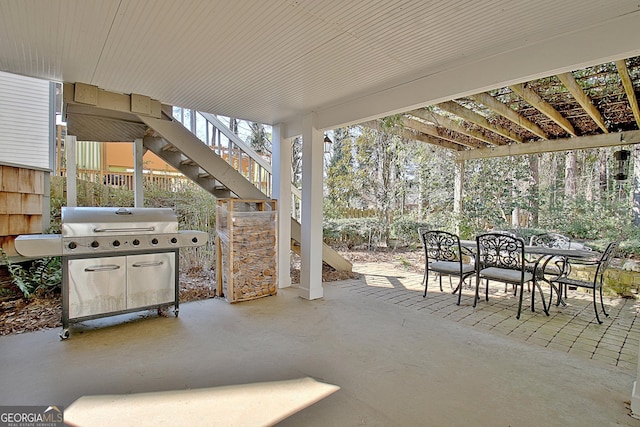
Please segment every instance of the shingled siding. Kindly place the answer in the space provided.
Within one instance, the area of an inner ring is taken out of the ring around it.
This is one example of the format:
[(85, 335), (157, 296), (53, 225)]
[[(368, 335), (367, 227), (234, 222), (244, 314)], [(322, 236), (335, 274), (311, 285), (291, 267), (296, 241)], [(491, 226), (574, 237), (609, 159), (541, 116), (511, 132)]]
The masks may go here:
[(14, 246), (15, 237), (21, 234), (43, 233), (43, 201), (45, 189), (45, 172), (40, 170), (0, 165), (0, 246), (10, 256), (17, 255)]
[(51, 167), (50, 157), (55, 119), (52, 101), (55, 96), (52, 84), (48, 81), (4, 72), (0, 72), (0, 247), (10, 256), (17, 255), (14, 246), (15, 237), (21, 234), (42, 233), (48, 226), (49, 199), (48, 190), (49, 175)]

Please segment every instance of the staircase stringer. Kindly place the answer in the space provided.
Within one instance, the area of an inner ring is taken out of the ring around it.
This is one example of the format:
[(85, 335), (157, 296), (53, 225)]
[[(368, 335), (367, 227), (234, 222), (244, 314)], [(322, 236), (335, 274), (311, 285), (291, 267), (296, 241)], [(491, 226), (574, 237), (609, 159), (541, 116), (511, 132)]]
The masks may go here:
[[(143, 142), (144, 146), (162, 158), (206, 190), (218, 198), (230, 197), (229, 192), (240, 198), (249, 199), (268, 199), (268, 196), (263, 193), (228, 163), (213, 151), (180, 123), (174, 120), (158, 119), (146, 116), (139, 116), (140, 120), (156, 132), (161, 137), (149, 136), (144, 137)], [(352, 264), (331, 247), (323, 243), (323, 261), (337, 270), (342, 271), (352, 271)], [(291, 217), (291, 238), (297, 242), (301, 242), (301, 224)], [(228, 190), (225, 196), (220, 197), (221, 188), (216, 186), (214, 182), (219, 182)], [(200, 176), (200, 170), (206, 172), (210, 177), (204, 178)], [(168, 144), (174, 147), (176, 151), (166, 150)]]

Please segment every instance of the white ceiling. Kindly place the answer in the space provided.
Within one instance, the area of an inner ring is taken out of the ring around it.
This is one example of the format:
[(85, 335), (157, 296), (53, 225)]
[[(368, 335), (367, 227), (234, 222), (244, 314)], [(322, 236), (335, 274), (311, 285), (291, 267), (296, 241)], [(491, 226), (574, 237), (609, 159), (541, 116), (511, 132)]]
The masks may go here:
[(447, 1), (353, 0), (46, 0), (0, 0), (0, 70), (58, 81), (87, 83), (110, 91), (144, 94), (165, 103), (265, 123), (297, 123), (300, 117), (313, 112), (316, 126), (322, 130), (378, 117), (514, 83), (640, 54), (640, 3), (636, 0), (451, 0)]

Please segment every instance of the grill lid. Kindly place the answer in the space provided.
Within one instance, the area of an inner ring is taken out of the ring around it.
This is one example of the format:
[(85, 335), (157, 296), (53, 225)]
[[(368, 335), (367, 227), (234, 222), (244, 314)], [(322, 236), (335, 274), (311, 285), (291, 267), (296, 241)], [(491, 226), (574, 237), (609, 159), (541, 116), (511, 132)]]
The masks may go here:
[(63, 207), (61, 214), (61, 231), (62, 237), (94, 236), (118, 234), (116, 235), (162, 234), (173, 233), (178, 233), (178, 225), (177, 216), (171, 208), (147, 208), (89, 207)]

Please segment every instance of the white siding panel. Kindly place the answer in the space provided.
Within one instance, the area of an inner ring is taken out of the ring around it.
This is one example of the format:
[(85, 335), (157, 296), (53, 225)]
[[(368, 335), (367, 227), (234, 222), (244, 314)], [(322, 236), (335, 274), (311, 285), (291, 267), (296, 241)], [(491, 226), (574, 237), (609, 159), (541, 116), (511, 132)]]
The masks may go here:
[(0, 162), (23, 166), (49, 169), (49, 142), (50, 110), (49, 98), (50, 94), (48, 81), (0, 72)]

